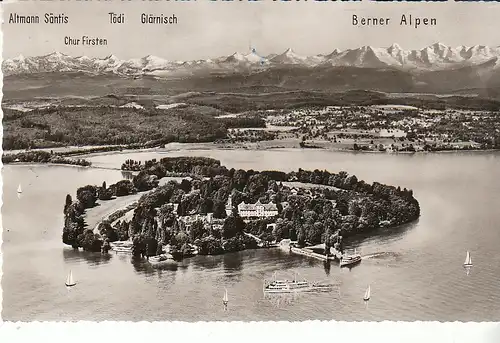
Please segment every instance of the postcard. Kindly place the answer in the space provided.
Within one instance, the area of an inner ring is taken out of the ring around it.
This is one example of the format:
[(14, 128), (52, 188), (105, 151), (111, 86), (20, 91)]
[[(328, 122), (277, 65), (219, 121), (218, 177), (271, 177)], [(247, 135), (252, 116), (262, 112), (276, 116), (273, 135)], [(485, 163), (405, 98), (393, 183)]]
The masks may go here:
[(326, 321), (347, 322), (495, 322), (500, 320), (500, 253), (500, 42), (497, 35), (500, 4), (488, 2), (286, 1), (196, 1), (24, 1), (3, 3), (3, 92), (2, 319), (7, 322), (61, 321), (198, 322)]

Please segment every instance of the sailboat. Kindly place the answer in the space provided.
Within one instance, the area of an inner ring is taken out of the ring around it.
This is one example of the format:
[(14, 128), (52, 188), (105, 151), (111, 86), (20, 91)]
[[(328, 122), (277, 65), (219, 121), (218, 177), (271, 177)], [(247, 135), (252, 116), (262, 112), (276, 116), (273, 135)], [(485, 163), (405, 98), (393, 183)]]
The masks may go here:
[(467, 251), (465, 260), (464, 265), (464, 267), (472, 267), (472, 261), (469, 251)]
[(227, 289), (225, 289), (225, 293), (223, 298), (223, 302), (226, 306), (228, 302), (228, 296)]
[(223, 299), (223, 303), (225, 308), (227, 308), (228, 300), (228, 296), (227, 289), (225, 289), (225, 291)]
[(371, 288), (369, 285), (365, 292), (363, 299), (364, 301), (368, 301), (370, 299), (371, 293)]
[(76, 282), (74, 282), (73, 275), (72, 276), (72, 272), (70, 269), (70, 271), (67, 278), (65, 285), (68, 287), (72, 287), (72, 286), (76, 285)]
[(17, 189), (17, 193), (19, 194), (23, 192), (22, 191), (21, 185), (20, 183)]

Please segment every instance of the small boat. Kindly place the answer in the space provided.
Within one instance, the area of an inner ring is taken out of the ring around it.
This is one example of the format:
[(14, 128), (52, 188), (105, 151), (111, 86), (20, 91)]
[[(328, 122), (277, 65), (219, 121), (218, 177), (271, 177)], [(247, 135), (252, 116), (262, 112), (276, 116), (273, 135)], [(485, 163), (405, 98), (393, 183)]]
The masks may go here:
[(463, 267), (471, 267), (473, 266), (471, 257), (469, 251), (467, 251), (465, 261), (463, 265), (465, 266)]
[(76, 285), (76, 283), (73, 278), (72, 272), (71, 269), (69, 273), (66, 281), (65, 284), (67, 287), (71, 287), (75, 285)]
[(163, 262), (169, 259), (173, 259), (173, 256), (169, 254), (162, 254), (160, 255), (152, 256), (148, 258), (148, 261), (153, 264)]
[(342, 256), (340, 260), (340, 267), (350, 266), (358, 263), (361, 262), (362, 259), (360, 254), (356, 253), (356, 250), (354, 250), (354, 253), (350, 255)]
[(117, 242), (112, 242), (110, 243), (111, 249), (112, 250), (118, 253), (132, 253), (132, 251), (133, 243), (130, 241), (115, 241)]
[(370, 299), (371, 293), (371, 288), (369, 285), (365, 292), (363, 299), (364, 301), (368, 301)]
[(116, 252), (117, 253), (132, 253), (132, 249), (131, 248), (121, 247), (113, 247), (115, 248), (111, 248), (111, 250)]
[(22, 190), (21, 185), (20, 183), (17, 189), (17, 193), (20, 194), (22, 193)]
[(227, 306), (228, 302), (228, 296), (227, 289), (225, 289), (224, 297), (223, 298), (223, 302), (224, 306)]

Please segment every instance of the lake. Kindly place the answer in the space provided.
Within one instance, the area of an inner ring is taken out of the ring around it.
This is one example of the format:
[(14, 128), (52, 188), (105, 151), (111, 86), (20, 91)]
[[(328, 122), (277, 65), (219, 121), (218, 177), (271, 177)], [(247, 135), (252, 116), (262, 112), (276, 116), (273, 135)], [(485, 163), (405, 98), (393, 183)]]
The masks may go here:
[[(209, 321), (218, 320), (343, 320), (352, 321), (373, 320), (500, 321), (500, 255), (498, 251), (500, 240), (500, 152), (413, 154), (346, 153), (321, 150), (181, 150), (175, 151), (96, 155), (89, 158), (97, 167), (116, 168), (127, 159), (144, 160), (169, 156), (205, 156), (219, 159), (227, 167), (261, 170), (327, 169), (332, 172), (344, 170), (368, 182), (376, 181), (412, 189), (421, 206), (421, 217), (417, 222), (389, 231), (383, 230), (350, 242), (364, 257), (361, 264), (351, 269), (341, 269), (334, 263), (327, 265), (320, 261), (274, 249), (252, 250), (220, 256), (196, 257), (154, 268), (145, 261), (134, 261), (127, 255), (104, 255), (73, 250), (61, 243), (63, 204), (67, 193), (75, 194), (77, 187), (89, 184), (113, 183), (123, 178), (121, 171), (64, 166), (32, 165), (8, 165), (3, 168), (4, 191), (3, 218), (3, 319), (11, 321), (58, 320), (156, 320)], [(335, 284), (333, 292), (264, 298), (262, 290), (263, 279), (270, 279), (276, 270), (281, 278), (292, 278), (294, 271), (308, 280)], [(467, 249), (471, 252), (474, 266), (468, 277), (462, 267)], [(63, 284), (70, 268), (78, 284), (68, 291)], [(222, 300), (224, 288), (228, 289), (229, 300), (228, 311), (223, 311)], [(372, 299), (365, 305), (362, 298), (367, 285), (371, 285)], [(20, 183), (24, 188), (20, 198), (15, 191)]]

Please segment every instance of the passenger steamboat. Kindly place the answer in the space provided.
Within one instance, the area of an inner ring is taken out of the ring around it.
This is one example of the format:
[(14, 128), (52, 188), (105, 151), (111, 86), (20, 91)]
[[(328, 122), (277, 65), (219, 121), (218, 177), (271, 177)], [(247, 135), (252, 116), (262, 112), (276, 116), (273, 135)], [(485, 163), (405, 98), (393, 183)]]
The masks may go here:
[(361, 255), (356, 252), (356, 250), (354, 250), (354, 253), (350, 255), (345, 255), (341, 257), (340, 262), (340, 267), (343, 267), (352, 266), (356, 264), (361, 262), (362, 258)]
[(294, 280), (278, 280), (275, 273), (272, 281), (264, 281), (264, 286), (263, 290), (265, 294), (280, 293), (310, 292), (327, 291), (331, 290), (332, 285), (322, 285), (314, 283), (311, 283), (305, 279), (301, 280), (297, 280), (296, 273), (294, 275)]

